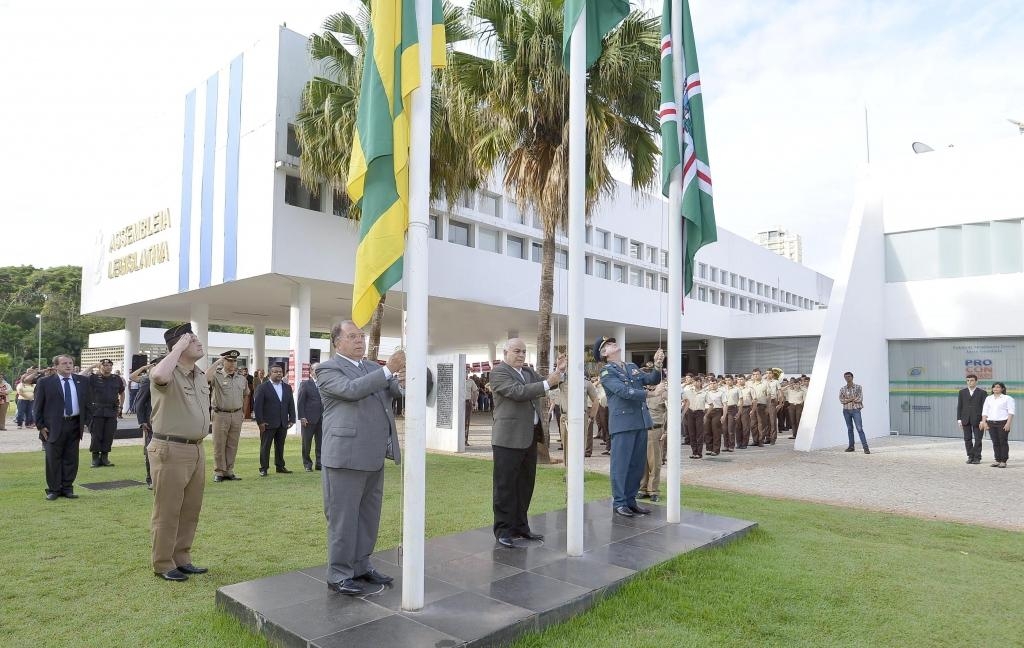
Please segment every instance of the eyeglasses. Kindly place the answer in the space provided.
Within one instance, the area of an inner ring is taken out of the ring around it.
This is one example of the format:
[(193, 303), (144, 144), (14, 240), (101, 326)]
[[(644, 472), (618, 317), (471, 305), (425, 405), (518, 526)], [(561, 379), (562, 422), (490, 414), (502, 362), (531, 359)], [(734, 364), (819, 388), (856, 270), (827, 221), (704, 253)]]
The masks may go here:
[(361, 331), (357, 332), (351, 333), (341, 336), (345, 339), (352, 341), (356, 341), (365, 338), (365, 333)]

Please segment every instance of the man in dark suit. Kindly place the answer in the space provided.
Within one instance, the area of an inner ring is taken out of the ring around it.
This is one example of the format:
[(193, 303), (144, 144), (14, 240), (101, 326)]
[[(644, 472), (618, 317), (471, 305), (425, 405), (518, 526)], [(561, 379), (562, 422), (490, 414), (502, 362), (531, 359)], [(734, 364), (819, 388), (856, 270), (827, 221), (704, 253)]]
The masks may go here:
[(311, 445), (315, 442), (315, 469), (321, 470), (322, 423), (323, 405), (316, 381), (316, 373), (320, 363), (314, 363), (310, 369), (310, 379), (303, 381), (299, 387), (297, 401), (298, 416), (301, 423), (302, 447), (301, 454), (305, 470), (310, 473), (314, 468), (314, 464), (310, 456)]
[(284, 453), (284, 446), (288, 429), (296, 422), (295, 405), (291, 386), (283, 381), (283, 365), (277, 364), (270, 368), (270, 379), (259, 387), (254, 398), (254, 407), (255, 419), (260, 429), (260, 461), (259, 474), (264, 477), (268, 475), (270, 447), (272, 443), (275, 451), (275, 465), (277, 473), (291, 473), (285, 466)]
[(543, 536), (533, 533), (529, 527), (527, 515), (535, 484), (537, 456), (537, 440), (544, 438), (543, 426), (546, 410), (542, 407), (541, 398), (563, 380), (566, 363), (565, 357), (559, 357), (554, 371), (545, 379), (524, 364), (526, 357), (526, 344), (521, 338), (507, 340), (504, 351), (504, 361), (491, 371), (489, 382), (494, 399), (492, 434), (493, 462), (493, 490), (494, 534), (499, 545), (514, 549), (516, 539), (541, 540)]
[(401, 456), (391, 399), (403, 395), (401, 372), (405, 369), (405, 353), (399, 350), (392, 354), (384, 367), (362, 358), (365, 351), (365, 333), (351, 321), (344, 321), (332, 327), (331, 342), (335, 353), (331, 359), (320, 363), (317, 370), (317, 383), (323, 402), (323, 431), (322, 478), (327, 529), (328, 562), (326, 573), (327, 588), (341, 594), (358, 596), (379, 591), (394, 579), (377, 571), (370, 562), (378, 534), (383, 492), (384, 462), (389, 458), (400, 464)]
[(73, 373), (74, 361), (70, 356), (61, 355), (54, 358), (55, 374), (39, 380), (36, 387), (34, 401), (34, 417), (40, 439), (44, 442), (46, 478), (47, 482), (46, 499), (52, 501), (61, 496), (71, 499), (79, 497), (73, 492), (73, 483), (77, 476), (79, 461), (79, 447), (86, 425), (86, 414), (89, 401), (89, 390), (85, 378)]
[(967, 464), (981, 464), (982, 441), (984, 432), (980, 427), (984, 402), (987, 396), (985, 391), (977, 388), (977, 376), (969, 373), (966, 377), (967, 387), (959, 391), (957, 409), (957, 422), (962, 428), (967, 456)]

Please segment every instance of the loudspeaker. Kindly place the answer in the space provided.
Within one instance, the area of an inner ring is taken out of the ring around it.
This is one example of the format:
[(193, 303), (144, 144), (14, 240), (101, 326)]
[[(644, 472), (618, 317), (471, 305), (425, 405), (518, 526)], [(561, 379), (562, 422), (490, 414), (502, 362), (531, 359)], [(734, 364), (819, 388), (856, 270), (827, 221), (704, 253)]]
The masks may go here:
[(133, 372), (146, 365), (150, 363), (147, 354), (133, 354), (131, 358), (131, 367), (130, 372)]

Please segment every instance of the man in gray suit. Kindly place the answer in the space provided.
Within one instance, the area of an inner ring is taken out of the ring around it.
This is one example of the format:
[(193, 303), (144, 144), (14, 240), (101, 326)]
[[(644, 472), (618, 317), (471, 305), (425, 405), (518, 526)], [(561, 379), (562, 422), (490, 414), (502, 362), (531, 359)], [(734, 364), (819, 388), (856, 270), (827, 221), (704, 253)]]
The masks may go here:
[(490, 386), (494, 396), (492, 436), (493, 458), (493, 493), (494, 533), (498, 543), (504, 547), (515, 548), (515, 539), (541, 540), (544, 536), (532, 533), (528, 525), (527, 514), (535, 485), (538, 438), (543, 439), (544, 410), (540, 399), (563, 380), (566, 363), (564, 356), (558, 359), (555, 370), (545, 379), (524, 364), (526, 357), (526, 344), (521, 338), (512, 338), (505, 344), (504, 361), (490, 372)]
[(383, 367), (364, 359), (365, 335), (352, 321), (344, 321), (332, 327), (331, 340), (335, 353), (331, 359), (320, 363), (317, 370), (317, 383), (323, 404), (322, 477), (328, 544), (327, 587), (334, 592), (356, 596), (374, 592), (367, 585), (384, 586), (394, 579), (375, 570), (369, 560), (376, 543), (381, 512), (385, 457), (400, 463), (400, 449), (391, 405), (392, 399), (403, 394), (404, 381), (400, 374), (405, 368), (405, 353), (397, 350)]

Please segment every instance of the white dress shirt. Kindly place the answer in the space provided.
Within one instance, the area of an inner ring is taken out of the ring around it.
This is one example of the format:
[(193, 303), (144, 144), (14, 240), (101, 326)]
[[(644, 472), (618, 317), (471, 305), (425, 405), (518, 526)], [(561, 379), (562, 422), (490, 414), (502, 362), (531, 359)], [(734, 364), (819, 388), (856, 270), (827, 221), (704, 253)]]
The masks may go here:
[(1013, 398), (1003, 394), (997, 395), (993, 394), (986, 397), (984, 402), (982, 414), (989, 420), (996, 421), (1005, 421), (1011, 416), (1015, 416), (1015, 403)]
[(71, 398), (71, 408), (72, 412), (71, 416), (77, 416), (81, 413), (77, 390), (73, 375), (66, 378), (58, 374), (58, 378), (60, 379), (60, 387), (62, 395), (65, 393), (64, 382), (67, 379), (70, 390)]
[(275, 382), (271, 381), (274, 389), (279, 399), (279, 401), (283, 401), (283, 389), (282, 382)]

